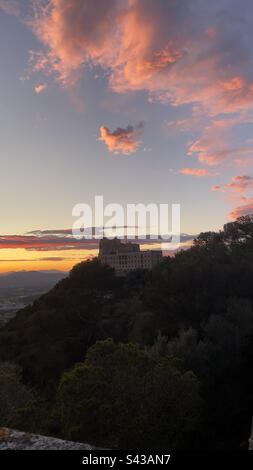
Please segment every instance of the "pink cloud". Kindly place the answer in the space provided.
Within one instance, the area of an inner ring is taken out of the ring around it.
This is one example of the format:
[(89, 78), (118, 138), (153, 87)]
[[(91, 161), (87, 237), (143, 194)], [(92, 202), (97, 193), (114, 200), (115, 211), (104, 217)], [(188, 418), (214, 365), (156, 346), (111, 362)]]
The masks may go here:
[(47, 86), (45, 83), (43, 84), (39, 84), (35, 86), (34, 90), (36, 94), (38, 94), (42, 93), (46, 90)]
[(243, 216), (250, 214), (253, 214), (253, 198), (242, 198), (243, 201), (244, 199), (244, 204), (241, 205), (237, 207), (230, 212), (230, 218), (233, 220), (235, 220), (240, 217)]
[(135, 129), (133, 126), (129, 126), (126, 128), (117, 128), (115, 131), (111, 132), (107, 127), (103, 126), (100, 129), (100, 135), (99, 140), (104, 141), (107, 146), (108, 150), (113, 153), (117, 154), (122, 153), (120, 154), (128, 155), (136, 152), (140, 145), (140, 137), (143, 131), (143, 125), (141, 122)]
[(253, 79), (250, 74), (252, 60), (245, 55), (245, 43), (239, 36), (235, 48), (234, 29), (238, 17), (230, 15), (225, 28), (222, 19), (222, 4), (216, 2), (216, 16), (205, 6), (203, 11), (190, 0), (175, 2), (160, 0), (131, 0), (127, 1), (105, 0), (50, 0), (46, 3), (41, 0), (37, 0), (32, 26), (35, 33), (46, 47), (47, 66), (64, 83), (72, 82), (73, 78), (83, 67), (85, 63), (99, 65), (109, 71), (109, 83), (114, 90), (120, 93), (131, 90), (145, 90), (158, 96), (164, 101), (179, 105), (196, 103), (212, 115), (242, 111), (251, 107), (253, 100)]
[(223, 185), (216, 185), (212, 187), (212, 191), (219, 191), (224, 193), (228, 193), (233, 204), (237, 203), (237, 205), (229, 214), (231, 219), (234, 220), (243, 215), (246, 215), (253, 212), (253, 197), (248, 197), (244, 194), (253, 190), (253, 177), (248, 175), (241, 176), (237, 176), (233, 177), (230, 183)]
[(91, 60), (102, 65), (103, 57), (108, 58), (109, 51), (113, 52), (113, 42), (115, 38), (113, 32), (115, 28), (116, 12), (117, 9), (116, 0), (94, 0), (91, 2), (87, 0), (50, 0), (46, 3), (40, 0), (37, 0), (34, 4), (34, 15), (29, 24), (36, 35), (47, 48), (48, 50), (38, 56), (33, 56), (35, 69), (42, 68), (48, 73), (54, 73), (59, 80), (66, 86), (73, 84), (78, 78), (80, 69)]
[(184, 168), (180, 170), (179, 169), (179, 173), (187, 175), (197, 176), (198, 177), (202, 177), (210, 175), (209, 171), (207, 169), (197, 168)]
[(176, 134), (181, 133), (186, 133), (199, 131), (200, 128), (203, 127), (203, 116), (201, 116), (197, 114), (195, 116), (194, 114), (186, 118), (167, 121), (165, 124), (170, 133), (172, 133), (171, 132)]
[[(250, 47), (252, 40), (252, 25), (253, 3), (247, 0), (243, 9), (239, 0), (234, 0), (232, 9), (228, 0), (215, 0), (209, 2), (157, 0), (33, 0), (34, 12), (29, 25), (42, 44), (43, 51), (31, 52), (30, 64), (36, 73), (52, 74), (65, 88), (74, 85), (88, 67), (98, 67), (104, 71), (110, 88), (118, 93), (145, 91), (150, 101), (158, 100), (163, 103), (175, 106), (189, 105), (192, 109), (192, 117), (169, 124), (170, 128), (197, 134), (188, 146), (188, 154), (209, 167), (228, 164), (240, 166), (249, 165), (253, 156), (253, 143), (236, 139), (236, 126), (252, 122), (253, 100), (253, 54)], [(112, 131), (103, 125), (100, 130), (100, 140), (106, 144), (110, 152), (126, 154), (135, 153), (140, 144), (141, 129), (129, 127)], [(215, 190), (243, 193), (251, 183), (234, 178), (230, 184), (221, 186), (216, 185)], [(208, 173), (207, 169), (183, 168), (180, 172), (202, 176)]]
[[(248, 144), (232, 145), (229, 131), (233, 126), (248, 122), (248, 114), (253, 108), (253, 55), (250, 50), (252, 31), (248, 18), (252, 13), (251, 3), (247, 1), (247, 8), (241, 9), (239, 0), (235, 0), (232, 10), (225, 0), (215, 0), (210, 4), (188, 0), (175, 1), (153, 0), (34, 0), (34, 13), (29, 25), (44, 46), (45, 50), (31, 53), (31, 65), (35, 71), (54, 75), (63, 86), (72, 86), (85, 71), (85, 66), (93, 67), (98, 66), (106, 72), (109, 86), (116, 92), (121, 93), (132, 91), (146, 91), (150, 98), (176, 106), (189, 105), (197, 111), (199, 116), (204, 116), (204, 124), (199, 124), (200, 137), (192, 142), (188, 150), (189, 155), (196, 155), (200, 162), (212, 166), (221, 164), (228, 160), (242, 162), (252, 157), (252, 149)], [(113, 145), (116, 141), (105, 127), (102, 138)], [(182, 119), (175, 126), (183, 130), (192, 129), (191, 125)], [(238, 14), (243, 22), (243, 32), (238, 33)], [(205, 124), (209, 118), (210, 125)], [(223, 114), (223, 119), (217, 118)], [(224, 27), (224, 13), (226, 18)]]
[(229, 117), (225, 119), (213, 119), (202, 131), (202, 135), (200, 138), (189, 144), (188, 155), (196, 155), (199, 161), (210, 166), (214, 166), (219, 165), (228, 160), (235, 163), (239, 161), (242, 162), (253, 157), (253, 147), (248, 144), (239, 146), (237, 142), (235, 141), (233, 133), (234, 128), (237, 124), (241, 124), (242, 120), (247, 123), (251, 122), (251, 118), (241, 115), (236, 117)]
[(230, 191), (238, 193), (243, 193), (248, 190), (253, 189), (253, 177), (245, 175), (246, 176), (237, 176), (233, 177), (231, 182), (229, 184), (223, 185), (216, 185), (211, 188), (215, 191), (220, 191), (225, 192)]

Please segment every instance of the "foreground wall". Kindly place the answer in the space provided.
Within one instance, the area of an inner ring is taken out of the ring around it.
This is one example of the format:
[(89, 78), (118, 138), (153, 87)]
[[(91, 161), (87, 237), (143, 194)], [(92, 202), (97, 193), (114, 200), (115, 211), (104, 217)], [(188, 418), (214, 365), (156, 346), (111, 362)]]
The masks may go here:
[(21, 432), (14, 430), (6, 428), (0, 428), (0, 450), (91, 450), (95, 448), (87, 444), (79, 443), (48, 437), (32, 434)]

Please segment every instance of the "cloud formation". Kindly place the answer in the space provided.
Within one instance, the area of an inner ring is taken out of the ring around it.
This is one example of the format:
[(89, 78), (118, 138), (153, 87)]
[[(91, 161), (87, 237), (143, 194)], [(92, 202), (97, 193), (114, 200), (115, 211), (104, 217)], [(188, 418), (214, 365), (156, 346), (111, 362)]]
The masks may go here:
[(92, 250), (97, 248), (98, 244), (97, 240), (78, 240), (72, 236), (68, 235), (53, 235), (55, 234), (41, 235), (42, 234), (32, 235), (26, 234), (24, 235), (6, 235), (0, 236), (0, 249), (12, 249), (21, 248), (32, 251), (45, 251), (68, 250)]
[[(82, 240), (74, 238), (72, 234), (72, 229), (50, 229), (48, 230), (35, 230), (22, 235), (0, 235), (0, 249), (22, 249), (30, 251), (45, 252), (51, 252), (74, 250), (97, 250), (99, 245), (99, 239), (82, 239)], [(159, 242), (157, 233), (156, 235), (157, 239), (150, 239), (143, 235), (138, 236), (140, 245), (145, 245), (146, 247), (158, 244)], [(182, 246), (191, 242), (197, 235), (193, 235), (185, 233), (181, 233), (181, 242)], [(47, 260), (56, 260), (60, 261), (62, 257), (54, 256), (40, 259)], [(104, 232), (104, 228), (98, 228), (98, 231)], [(67, 259), (65, 255), (63, 259)]]
[(253, 197), (249, 198), (243, 197), (242, 199), (241, 197), (242, 204), (238, 206), (230, 213), (230, 217), (232, 220), (236, 220), (239, 217), (250, 214), (253, 214)]
[[(31, 53), (30, 63), (36, 72), (52, 75), (65, 87), (74, 85), (88, 66), (107, 77), (109, 87), (118, 93), (143, 91), (147, 93), (150, 99), (177, 107), (187, 105), (192, 111), (192, 122), (198, 123), (198, 133), (188, 147), (188, 155), (197, 158), (200, 164), (211, 166), (237, 165), (241, 167), (251, 161), (253, 156), (253, 145), (242, 138), (236, 140), (236, 132), (239, 126), (252, 122), (253, 106), (253, 68), (252, 33), (253, 1), (244, 0), (243, 7), (240, 0), (214, 0), (210, 2), (199, 0), (32, 0), (33, 14), (27, 23), (41, 42), (43, 49)], [(139, 134), (131, 127), (111, 131), (104, 125), (101, 129), (100, 140), (104, 141), (112, 153), (133, 154), (139, 146)], [(192, 128), (190, 121), (180, 120), (173, 126), (186, 131)], [(5, 10), (17, 2), (0, 0), (0, 7)]]
[(66, 260), (70, 260), (73, 261), (77, 259), (73, 257), (59, 257), (53, 256), (53, 257), (33, 258), (26, 258), (20, 259), (22, 258), (12, 259), (0, 259), (0, 263), (7, 263), (5, 262), (12, 263), (23, 263), (27, 262), (31, 263), (42, 262), (61, 262)]
[[(190, 145), (188, 153), (197, 156), (200, 162), (210, 165), (218, 165), (229, 159), (242, 161), (252, 155), (252, 148), (246, 145), (231, 147), (223, 128), (219, 131), (223, 139), (213, 139), (211, 128), (218, 129), (215, 117), (222, 114), (244, 121), (246, 114), (253, 108), (253, 56), (251, 52), (252, 34), (252, 25), (250, 19), (253, 14), (253, 6), (251, 0), (245, 0), (247, 5), (243, 9), (239, 0), (234, 0), (231, 7), (231, 0), (215, 0), (209, 3), (198, 0), (182, 0), (178, 2), (170, 0), (93, 0), (33, 0), (34, 14), (29, 25), (45, 47), (43, 51), (36, 51), (31, 57), (34, 69), (52, 74), (65, 86), (72, 85), (85, 71), (85, 66), (98, 66), (106, 71), (109, 85), (115, 92), (145, 91), (156, 100), (176, 106), (191, 105), (195, 113), (209, 118), (211, 125), (203, 128), (202, 136)], [(102, 128), (102, 138), (110, 143), (113, 152), (114, 141), (108, 128)]]
[(44, 92), (46, 90), (47, 86), (44, 82), (43, 84), (37, 84), (34, 89), (34, 90), (36, 94), (40, 94)]
[(251, 25), (249, 19), (252, 12), (252, 3), (247, 0), (247, 8), (241, 9), (239, 0), (235, 0), (232, 9), (229, 0), (214, 0), (210, 6), (205, 2), (197, 0), (166, 1), (162, 0), (92, 0), (35, 0), (34, 7), (33, 30), (46, 47), (44, 55), (44, 68), (56, 74), (58, 79), (66, 84), (73, 81), (84, 64), (92, 63), (108, 70), (110, 86), (118, 92), (142, 90), (157, 94), (161, 100), (177, 105), (186, 104), (194, 104), (202, 107), (212, 115), (242, 111), (252, 106), (253, 94), (252, 58), (248, 51), (251, 39)]
[(107, 127), (103, 126), (100, 129), (100, 135), (99, 140), (104, 141), (109, 151), (115, 154), (121, 154), (128, 155), (136, 152), (141, 144), (140, 138), (143, 132), (143, 122), (134, 127), (129, 125), (127, 128), (118, 128), (114, 131), (111, 132)]
[(213, 191), (219, 191), (223, 193), (227, 193), (230, 199), (236, 207), (231, 211), (229, 215), (232, 220), (234, 220), (241, 216), (253, 213), (253, 199), (252, 195), (253, 187), (253, 177), (249, 175), (239, 175), (232, 178), (231, 182), (227, 184), (218, 185), (214, 185), (212, 188)]
[(216, 166), (229, 161), (231, 163), (238, 163), (249, 159), (253, 157), (253, 148), (252, 143), (246, 141), (245, 145), (239, 145), (235, 136), (235, 127), (243, 123), (247, 123), (248, 124), (252, 122), (252, 118), (244, 115), (240, 115), (235, 118), (234, 116), (225, 118), (219, 118), (213, 119), (203, 128), (201, 137), (190, 143), (188, 150), (188, 155), (191, 156), (196, 155), (200, 163), (210, 166)]
[(230, 191), (238, 193), (243, 193), (248, 190), (253, 188), (253, 177), (245, 175), (246, 176), (237, 176), (233, 177), (231, 182), (229, 184), (221, 185), (216, 185), (211, 188), (215, 191), (219, 191), (224, 192)]
[(198, 177), (202, 177), (210, 175), (209, 171), (207, 169), (201, 168), (184, 168), (180, 170), (179, 169), (179, 173), (187, 175), (197, 176)]

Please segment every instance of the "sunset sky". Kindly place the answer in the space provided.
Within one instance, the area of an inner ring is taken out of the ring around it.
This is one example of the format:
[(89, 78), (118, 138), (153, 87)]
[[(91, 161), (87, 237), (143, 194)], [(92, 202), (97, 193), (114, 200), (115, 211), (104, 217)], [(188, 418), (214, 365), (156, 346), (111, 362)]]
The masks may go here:
[(103, 195), (106, 203), (158, 203), (181, 203), (181, 228), (186, 240), (201, 231), (219, 229), (226, 222), (253, 211), (253, 48), (253, 2), (248, 0), (65, 0), (0, 0), (0, 100), (1, 148), (0, 272), (28, 269), (56, 269), (67, 270), (78, 261), (97, 252), (94, 242), (79, 243), (71, 235), (73, 205), (81, 202), (93, 205), (95, 195)]

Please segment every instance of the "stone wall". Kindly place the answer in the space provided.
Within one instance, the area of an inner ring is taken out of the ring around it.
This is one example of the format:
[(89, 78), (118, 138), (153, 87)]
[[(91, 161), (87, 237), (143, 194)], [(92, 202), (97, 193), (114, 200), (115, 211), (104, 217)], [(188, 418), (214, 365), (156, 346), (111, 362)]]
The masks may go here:
[(0, 450), (91, 450), (95, 448), (87, 444), (61, 440), (61, 439), (37, 435), (18, 431), (6, 428), (0, 428)]

